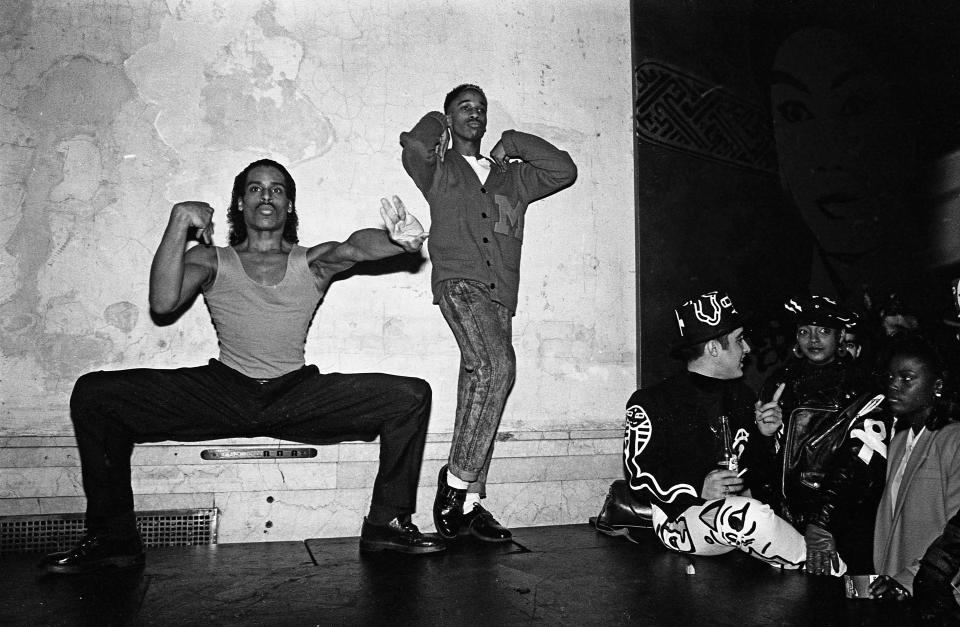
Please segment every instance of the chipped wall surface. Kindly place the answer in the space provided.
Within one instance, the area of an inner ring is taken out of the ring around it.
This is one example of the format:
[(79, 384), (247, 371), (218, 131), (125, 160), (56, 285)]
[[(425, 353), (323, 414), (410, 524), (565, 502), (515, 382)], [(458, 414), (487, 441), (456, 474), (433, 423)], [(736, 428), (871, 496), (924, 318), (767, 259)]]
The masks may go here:
[[(297, 181), (302, 243), (343, 239), (356, 228), (379, 225), (379, 197), (395, 194), (428, 226), (427, 204), (401, 167), (398, 138), (461, 81), (483, 85), (489, 99), (488, 151), (503, 130), (514, 128), (540, 135), (569, 151), (580, 168), (575, 186), (533, 205), (528, 213), (519, 310), (513, 324), (519, 376), (507, 406), (502, 431), (573, 429), (619, 425), (624, 402), (635, 383), (634, 214), (628, 2), (586, 0), (468, 3), (429, 1), (215, 0), (34, 0), (0, 5), (0, 436), (72, 435), (67, 403), (74, 380), (87, 370), (197, 365), (218, 354), (215, 334), (201, 299), (175, 324), (160, 325), (147, 308), (147, 272), (173, 203), (194, 198), (217, 207), (215, 244), (226, 244), (225, 207), (234, 175), (250, 161), (267, 156), (287, 164)], [(435, 388), (430, 432), (452, 431), (458, 358), (455, 341), (430, 297), (429, 261), (413, 271), (357, 275), (334, 283), (311, 325), (305, 357), (325, 371), (382, 371), (423, 377)]]

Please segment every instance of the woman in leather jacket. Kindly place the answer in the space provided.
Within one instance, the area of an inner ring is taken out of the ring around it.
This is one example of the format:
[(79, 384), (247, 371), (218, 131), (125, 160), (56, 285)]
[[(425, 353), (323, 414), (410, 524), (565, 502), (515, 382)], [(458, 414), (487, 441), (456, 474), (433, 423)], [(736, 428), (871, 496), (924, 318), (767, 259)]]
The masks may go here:
[(889, 418), (884, 419), (876, 409), (882, 398), (875, 393), (869, 380), (840, 347), (843, 330), (856, 317), (825, 297), (814, 296), (803, 299), (792, 299), (785, 305), (796, 325), (795, 357), (767, 378), (760, 395), (761, 400), (769, 400), (781, 388), (782, 427), (772, 438), (766, 486), (770, 503), (778, 514), (792, 523), (805, 537), (809, 551), (805, 570), (811, 574), (829, 574), (837, 569), (841, 558), (846, 562), (850, 574), (872, 574), (872, 541), (874, 517), (884, 482), (886, 443), (889, 439)]

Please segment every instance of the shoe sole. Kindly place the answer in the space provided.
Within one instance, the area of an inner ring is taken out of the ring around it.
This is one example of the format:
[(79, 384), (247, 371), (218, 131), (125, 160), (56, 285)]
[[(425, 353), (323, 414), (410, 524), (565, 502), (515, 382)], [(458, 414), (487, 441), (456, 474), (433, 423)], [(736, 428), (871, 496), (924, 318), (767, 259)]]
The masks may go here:
[(382, 542), (366, 541), (361, 540), (359, 544), (360, 551), (365, 552), (376, 552), (391, 551), (406, 554), (412, 554), (416, 555), (442, 552), (446, 550), (446, 546), (439, 545), (431, 547), (413, 547), (399, 546), (395, 544)]
[(53, 564), (44, 566), (46, 571), (53, 574), (60, 574), (75, 575), (99, 573), (109, 571), (116, 571), (133, 569), (145, 566), (145, 556), (123, 556), (117, 557), (106, 558), (82, 565), (59, 565)]
[(463, 530), (458, 530), (458, 532), (451, 535), (448, 535), (442, 532), (437, 524), (436, 518), (434, 522), (437, 535), (445, 540), (455, 540), (463, 534)]

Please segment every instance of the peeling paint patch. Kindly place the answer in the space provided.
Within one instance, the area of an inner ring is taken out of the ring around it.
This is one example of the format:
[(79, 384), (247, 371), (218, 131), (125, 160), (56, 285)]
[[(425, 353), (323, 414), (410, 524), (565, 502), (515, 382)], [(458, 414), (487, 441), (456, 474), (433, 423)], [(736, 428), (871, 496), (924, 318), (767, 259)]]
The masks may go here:
[(90, 200), (99, 188), (101, 177), (101, 158), (100, 151), (95, 143), (96, 139), (89, 136), (79, 136), (62, 142), (56, 146), (56, 150), (62, 157), (63, 178), (50, 192), (49, 199), (54, 202), (61, 202), (69, 199), (84, 200)]
[(132, 332), (136, 325), (139, 317), (139, 308), (132, 303), (126, 301), (122, 301), (111, 304), (104, 310), (104, 319), (112, 326), (126, 333)]
[(258, 79), (252, 75), (238, 75), (214, 77), (203, 90), (204, 121), (211, 129), (215, 148), (241, 151), (253, 147), (269, 153), (287, 155), (294, 161), (303, 161), (326, 153), (334, 143), (334, 130), (332, 124), (298, 92), (287, 85), (276, 95), (265, 96), (257, 93), (254, 87)]
[(49, 334), (43, 336), (43, 340), (37, 351), (38, 360), (43, 364), (43, 368), (47, 373), (63, 379), (71, 380), (92, 367), (101, 365), (109, 360), (109, 356), (113, 349), (113, 343), (109, 338), (92, 335)]
[(35, 314), (15, 314), (0, 318), (0, 328), (6, 333), (16, 334), (31, 330), (36, 327), (39, 321), (39, 316)]

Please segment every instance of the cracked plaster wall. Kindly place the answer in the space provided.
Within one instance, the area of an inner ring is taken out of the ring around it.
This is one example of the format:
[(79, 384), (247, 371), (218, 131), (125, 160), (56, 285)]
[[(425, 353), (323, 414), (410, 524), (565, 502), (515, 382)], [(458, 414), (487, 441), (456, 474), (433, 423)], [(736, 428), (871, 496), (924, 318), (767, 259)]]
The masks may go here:
[[(460, 82), (478, 82), (490, 98), (487, 151), (509, 127), (537, 133), (571, 152), (580, 170), (575, 186), (532, 206), (527, 221), (519, 311), (514, 324), (519, 376), (505, 413), (503, 430), (571, 429), (618, 425), (635, 380), (635, 293), (629, 13), (628, 2), (491, 2), (480, 11), (471, 5), (445, 1), (215, 0), (35, 0), (0, 4), (0, 435), (71, 435), (67, 402), (74, 379), (87, 370), (198, 365), (218, 352), (207, 310), (199, 300), (175, 325), (157, 326), (147, 309), (147, 274), (173, 202), (202, 199), (217, 207), (215, 244), (226, 244), (225, 206), (234, 175), (250, 161), (267, 155), (288, 165), (297, 181), (302, 243), (344, 238), (355, 228), (378, 225), (379, 197), (398, 193), (429, 228), (427, 205), (401, 167), (398, 136), (428, 110), (440, 108), (445, 92)], [(424, 377), (434, 386), (433, 432), (452, 431), (458, 359), (455, 343), (430, 297), (428, 262), (417, 271), (349, 278), (333, 285), (309, 332), (306, 358), (326, 371), (378, 370)]]

